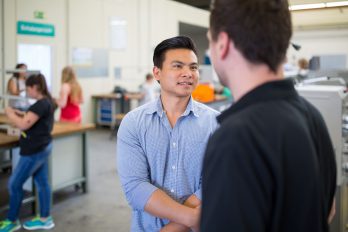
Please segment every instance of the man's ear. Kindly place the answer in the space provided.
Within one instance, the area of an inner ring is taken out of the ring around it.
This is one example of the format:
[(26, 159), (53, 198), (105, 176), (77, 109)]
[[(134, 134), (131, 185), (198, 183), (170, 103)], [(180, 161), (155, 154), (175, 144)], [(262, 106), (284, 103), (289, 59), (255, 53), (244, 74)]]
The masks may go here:
[(222, 31), (223, 32), (220, 32), (217, 38), (217, 46), (219, 54), (220, 59), (225, 59), (227, 56), (230, 50), (230, 40), (228, 34), (226, 32)]
[(153, 72), (154, 78), (158, 81), (160, 81), (160, 76), (161, 70), (156, 66), (153, 67)]

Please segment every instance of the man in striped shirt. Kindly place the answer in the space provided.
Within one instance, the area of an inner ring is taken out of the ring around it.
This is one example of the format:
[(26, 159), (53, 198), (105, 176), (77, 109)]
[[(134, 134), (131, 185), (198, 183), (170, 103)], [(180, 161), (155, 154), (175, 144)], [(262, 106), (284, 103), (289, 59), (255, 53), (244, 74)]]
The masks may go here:
[(120, 126), (117, 137), (117, 161), (118, 171), (126, 197), (133, 211), (131, 231), (183, 231), (198, 230), (201, 200), (201, 167), (207, 140), (217, 127), (216, 117), (218, 112), (192, 99), (191, 94), (197, 84), (199, 76), (196, 47), (189, 37), (179, 36), (162, 41), (155, 49), (153, 59), (154, 63), (153, 74), (161, 86), (161, 94), (159, 98), (132, 111), (126, 115)]

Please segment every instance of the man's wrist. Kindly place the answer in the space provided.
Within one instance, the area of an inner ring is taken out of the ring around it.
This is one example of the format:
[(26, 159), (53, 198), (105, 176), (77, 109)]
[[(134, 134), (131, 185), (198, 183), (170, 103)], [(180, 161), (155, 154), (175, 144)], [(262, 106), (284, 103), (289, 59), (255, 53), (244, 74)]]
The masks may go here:
[(183, 214), (183, 224), (188, 227), (190, 228), (195, 227), (199, 219), (199, 215), (197, 213), (197, 209), (187, 207), (187, 213), (185, 214)]

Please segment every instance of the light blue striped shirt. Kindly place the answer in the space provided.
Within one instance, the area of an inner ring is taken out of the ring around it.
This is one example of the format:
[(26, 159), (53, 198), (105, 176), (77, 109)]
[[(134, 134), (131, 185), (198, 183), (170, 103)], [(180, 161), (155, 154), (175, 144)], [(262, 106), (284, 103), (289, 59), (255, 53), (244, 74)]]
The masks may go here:
[(152, 193), (157, 189), (161, 189), (178, 202), (183, 203), (190, 195), (194, 194), (201, 200), (201, 169), (206, 145), (210, 135), (214, 132), (218, 125), (216, 118), (218, 112), (206, 106), (191, 99), (190, 100), (185, 111), (172, 128), (162, 106), (160, 98), (157, 100), (139, 107), (128, 113), (122, 121), (117, 136), (117, 165), (121, 183), (127, 199), (133, 210), (133, 216), (132, 220), (131, 231), (135, 232), (146, 231), (159, 231), (163, 226), (169, 222), (167, 219), (156, 218), (143, 210)]

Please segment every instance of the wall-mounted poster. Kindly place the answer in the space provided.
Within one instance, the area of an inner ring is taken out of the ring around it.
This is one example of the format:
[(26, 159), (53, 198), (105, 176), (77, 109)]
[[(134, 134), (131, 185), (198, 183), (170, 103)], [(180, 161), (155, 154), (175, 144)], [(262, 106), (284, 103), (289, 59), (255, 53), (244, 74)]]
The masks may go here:
[(113, 49), (126, 49), (127, 45), (127, 21), (121, 18), (117, 17), (111, 17), (110, 20), (110, 47)]
[(72, 64), (74, 67), (79, 78), (80, 77), (108, 77), (109, 73), (108, 68), (109, 62), (108, 49), (102, 49), (82, 48), (73, 48), (72, 55)]
[(72, 62), (74, 66), (92, 66), (93, 62), (93, 50), (90, 48), (74, 48), (72, 54)]

